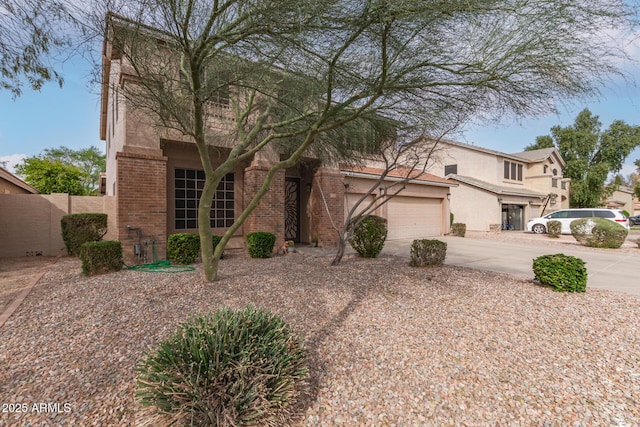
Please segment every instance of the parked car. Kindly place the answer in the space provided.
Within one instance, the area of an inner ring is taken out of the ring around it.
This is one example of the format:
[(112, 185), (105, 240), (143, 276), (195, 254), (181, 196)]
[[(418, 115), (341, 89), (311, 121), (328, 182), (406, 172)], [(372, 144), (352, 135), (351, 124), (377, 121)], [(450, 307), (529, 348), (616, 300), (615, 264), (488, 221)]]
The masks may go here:
[(632, 225), (640, 225), (640, 215), (636, 215), (628, 218), (629, 220), (629, 224)]
[(527, 226), (527, 231), (533, 232), (539, 234), (546, 233), (547, 229), (547, 222), (551, 220), (558, 220), (561, 224), (561, 234), (571, 234), (570, 224), (573, 220), (581, 218), (598, 217), (608, 219), (617, 223), (629, 229), (629, 221), (622, 211), (617, 209), (595, 208), (579, 208), (577, 209), (565, 209), (556, 211), (539, 218), (535, 218), (528, 221)]

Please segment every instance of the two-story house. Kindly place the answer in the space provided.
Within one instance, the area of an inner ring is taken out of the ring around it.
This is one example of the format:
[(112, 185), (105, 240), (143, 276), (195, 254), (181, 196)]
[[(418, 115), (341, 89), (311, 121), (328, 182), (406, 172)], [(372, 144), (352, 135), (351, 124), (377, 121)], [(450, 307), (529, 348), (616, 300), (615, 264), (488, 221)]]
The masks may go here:
[(559, 209), (569, 207), (569, 179), (563, 177), (564, 162), (556, 149), (552, 148), (509, 154), (472, 145), (443, 140), (440, 144), (441, 150), (440, 169), (431, 172), (450, 179), (460, 185), (451, 188), (451, 211), (454, 215), (454, 221), (466, 224), (468, 230), (488, 231), (505, 230), (524, 230), (528, 219)]
[(631, 216), (635, 215), (634, 198), (634, 189), (626, 186), (622, 186), (615, 190), (611, 195), (606, 198), (605, 203), (605, 207), (613, 209), (618, 209), (625, 210)]
[[(103, 76), (101, 102), (100, 136), (106, 143), (107, 166), (104, 186), (106, 195), (116, 197), (117, 239), (123, 243), (125, 259), (131, 263), (142, 248), (153, 246), (159, 257), (166, 257), (166, 238), (173, 233), (198, 232), (197, 212), (205, 176), (195, 143), (187, 137), (159, 126), (132, 106), (124, 94), (140, 80), (111, 36), (116, 29), (108, 27), (103, 46)], [(227, 248), (243, 248), (246, 234), (256, 231), (267, 231), (278, 235), (278, 241), (308, 242), (316, 235), (323, 247), (334, 247), (338, 240), (337, 227), (344, 223), (346, 208), (374, 182), (380, 171), (373, 168), (348, 168), (326, 163), (310, 156), (296, 166), (277, 172), (267, 193), (230, 242)], [(449, 229), (449, 190), (455, 184), (441, 177), (427, 174), (412, 180), (400, 196), (379, 208), (376, 213), (389, 218), (389, 238), (422, 238), (446, 234)], [(238, 165), (223, 178), (216, 192), (210, 214), (210, 222), (214, 233), (220, 235), (227, 231), (262, 185), (271, 166), (281, 159), (281, 154), (275, 148), (258, 151), (252, 159)], [(213, 107), (217, 112), (206, 125), (210, 134), (210, 157), (214, 168), (226, 159), (233, 145), (228, 128), (233, 128), (234, 120), (228, 98), (221, 96)], [(385, 192), (386, 184), (375, 190), (377, 195)], [(399, 179), (390, 175), (386, 183)]]

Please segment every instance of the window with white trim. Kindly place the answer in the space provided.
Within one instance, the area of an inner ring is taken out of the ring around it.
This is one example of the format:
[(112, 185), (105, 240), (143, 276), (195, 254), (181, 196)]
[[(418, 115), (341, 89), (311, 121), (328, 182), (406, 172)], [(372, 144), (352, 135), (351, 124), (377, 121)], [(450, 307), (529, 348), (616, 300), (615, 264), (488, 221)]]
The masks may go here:
[[(198, 229), (198, 204), (204, 187), (205, 177), (204, 171), (192, 169), (182, 169), (176, 168), (174, 172), (175, 220), (175, 229)], [(234, 173), (229, 173), (223, 177), (218, 186), (214, 196), (210, 213), (210, 223), (212, 228), (229, 228), (233, 223), (235, 218), (234, 199)]]

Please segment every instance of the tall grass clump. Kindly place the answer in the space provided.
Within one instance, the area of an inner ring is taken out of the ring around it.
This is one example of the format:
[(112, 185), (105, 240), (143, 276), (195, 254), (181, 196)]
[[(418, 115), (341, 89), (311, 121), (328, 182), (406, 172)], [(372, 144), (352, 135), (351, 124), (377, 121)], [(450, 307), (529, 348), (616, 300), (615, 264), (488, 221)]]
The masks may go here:
[(285, 424), (296, 411), (292, 408), (306, 388), (307, 364), (306, 353), (302, 343), (288, 324), (274, 314), (249, 306), (239, 310), (223, 308), (211, 313), (193, 317), (178, 328), (173, 334), (163, 341), (137, 365), (137, 396), (149, 417), (155, 417), (155, 423), (165, 423), (169, 420), (177, 425), (204, 426), (277, 426)]

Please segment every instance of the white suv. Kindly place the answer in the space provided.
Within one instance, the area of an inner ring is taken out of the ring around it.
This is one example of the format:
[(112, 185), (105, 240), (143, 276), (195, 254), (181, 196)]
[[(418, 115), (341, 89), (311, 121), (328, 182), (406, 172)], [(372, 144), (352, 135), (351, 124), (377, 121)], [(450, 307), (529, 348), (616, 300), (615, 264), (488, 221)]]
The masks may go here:
[(561, 234), (571, 234), (570, 224), (573, 220), (583, 218), (596, 217), (605, 218), (615, 222), (623, 226), (629, 231), (629, 222), (627, 218), (621, 210), (601, 208), (581, 208), (577, 209), (569, 209), (559, 210), (548, 214), (542, 217), (529, 220), (527, 224), (527, 231), (533, 232), (539, 234), (546, 233), (547, 229), (547, 222), (551, 220), (556, 220), (561, 222)]

